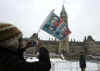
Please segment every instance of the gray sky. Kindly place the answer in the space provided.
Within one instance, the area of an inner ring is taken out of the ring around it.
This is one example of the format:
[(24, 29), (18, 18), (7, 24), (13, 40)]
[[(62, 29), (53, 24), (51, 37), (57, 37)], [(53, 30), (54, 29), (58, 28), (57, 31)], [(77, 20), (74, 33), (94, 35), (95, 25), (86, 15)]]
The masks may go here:
[[(27, 37), (31, 36), (33, 33), (38, 32), (40, 26), (43, 22), (46, 17), (52, 9), (55, 9), (55, 12), (58, 16), (60, 12), (62, 7), (63, 1), (64, 0), (0, 0), (0, 22), (7, 22), (11, 23), (15, 25), (22, 31), (24, 36)], [(100, 0), (65, 0), (64, 4), (69, 18), (68, 21), (69, 19), (69, 27), (72, 32), (70, 36), (70, 38), (72, 38), (78, 40), (83, 40), (83, 39), (86, 34), (86, 36), (88, 35), (92, 35), (95, 40), (99, 40), (100, 42), (100, 31), (99, 33), (100, 27), (99, 29), (100, 25)], [(47, 39), (52, 36), (49, 35), (41, 30), (40, 29), (39, 35), (41, 39)]]

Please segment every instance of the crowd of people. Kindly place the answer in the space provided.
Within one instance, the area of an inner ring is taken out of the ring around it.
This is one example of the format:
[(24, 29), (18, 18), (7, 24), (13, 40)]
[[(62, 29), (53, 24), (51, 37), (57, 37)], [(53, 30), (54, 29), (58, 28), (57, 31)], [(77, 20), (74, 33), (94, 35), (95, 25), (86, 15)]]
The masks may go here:
[(50, 71), (51, 65), (49, 54), (49, 52), (45, 47), (41, 46), (40, 45), (36, 51), (36, 55), (39, 60), (40, 61), (30, 63), (25, 61), (24, 56), (23, 58), (23, 53), (25, 50), (23, 46), (23, 37), (22, 33), (18, 28), (11, 24), (5, 23), (0, 23), (0, 71)]

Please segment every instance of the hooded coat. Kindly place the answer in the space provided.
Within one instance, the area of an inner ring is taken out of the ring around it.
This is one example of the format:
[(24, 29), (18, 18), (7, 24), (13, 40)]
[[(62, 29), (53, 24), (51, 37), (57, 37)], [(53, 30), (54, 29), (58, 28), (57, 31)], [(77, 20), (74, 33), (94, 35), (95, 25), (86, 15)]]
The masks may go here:
[(86, 56), (84, 55), (80, 55), (79, 64), (80, 62), (80, 68), (86, 68)]
[(0, 71), (50, 71), (51, 65), (50, 61), (49, 54), (48, 50), (44, 48), (43, 49), (39, 49), (40, 56), (39, 57), (39, 61), (37, 62), (31, 63), (25, 62), (25, 60), (20, 58), (19, 56), (18, 49), (16, 48), (11, 49), (10, 47), (10, 49), (6, 48), (4, 48), (0, 47)]
[(39, 68), (37, 68), (38, 70), (36, 71), (41, 71), (42, 68), (44, 68), (44, 71), (49, 71), (51, 67), (51, 62), (50, 61), (49, 54), (48, 50), (44, 47), (42, 47), (38, 49), (37, 52), (39, 52), (38, 58), (39, 60), (38, 64), (39, 63), (38, 65), (40, 66), (36, 66)]

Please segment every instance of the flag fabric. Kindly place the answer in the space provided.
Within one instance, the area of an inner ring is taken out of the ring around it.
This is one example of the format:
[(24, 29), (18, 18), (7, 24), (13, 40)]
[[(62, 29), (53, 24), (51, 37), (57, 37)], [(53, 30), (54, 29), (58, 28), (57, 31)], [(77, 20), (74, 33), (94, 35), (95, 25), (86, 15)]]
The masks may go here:
[(66, 23), (65, 25), (65, 23), (62, 18), (63, 17), (58, 17), (54, 12), (53, 10), (52, 13), (51, 11), (49, 15), (48, 15), (41, 28), (43, 30), (56, 38), (60, 40), (64, 40), (66, 36), (70, 34), (71, 33), (67, 25)]
[(67, 35), (71, 34), (71, 32), (69, 28), (67, 27), (66, 31), (65, 32), (66, 36)]
[(60, 19), (54, 12), (55, 11), (51, 11), (49, 15), (48, 15), (41, 28), (43, 30), (51, 35), (53, 35), (53, 37), (58, 26), (58, 21), (59, 23)]
[(67, 23), (66, 25), (64, 21), (63, 21), (56, 30), (55, 36), (60, 40), (64, 40), (66, 36), (67, 37), (70, 33), (71, 35), (71, 31), (69, 29)]

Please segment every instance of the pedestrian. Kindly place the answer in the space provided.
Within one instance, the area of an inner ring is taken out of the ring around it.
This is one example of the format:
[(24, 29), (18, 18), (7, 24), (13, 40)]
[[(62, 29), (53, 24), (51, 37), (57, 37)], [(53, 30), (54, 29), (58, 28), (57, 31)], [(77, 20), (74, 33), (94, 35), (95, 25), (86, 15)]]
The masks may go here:
[(0, 71), (49, 71), (51, 66), (50, 66), (51, 64), (50, 63), (48, 51), (46, 51), (47, 52), (46, 56), (45, 54), (41, 54), (42, 52), (42, 50), (43, 50), (45, 51), (45, 49), (43, 49), (39, 49), (39, 57), (38, 55), (39, 59), (39, 62), (37, 62), (29, 63), (24, 60), (23, 55), (24, 50), (22, 48), (23, 44), (21, 43), (23, 43), (22, 38), (22, 34), (18, 28), (10, 24), (6, 23), (0, 23)]
[(50, 71), (51, 65), (49, 54), (49, 51), (45, 48), (47, 47), (42, 47), (44, 46), (40, 47), (37, 49), (36, 55), (37, 53), (37, 57), (39, 60), (38, 64), (39, 63), (38, 65), (40, 66), (36, 66), (39, 68), (37, 68), (38, 70), (36, 71), (41, 71), (42, 67), (44, 70), (45, 71)]
[(81, 51), (80, 55), (80, 59), (79, 60), (81, 71), (85, 71), (86, 65), (86, 57), (83, 51), (82, 53)]

